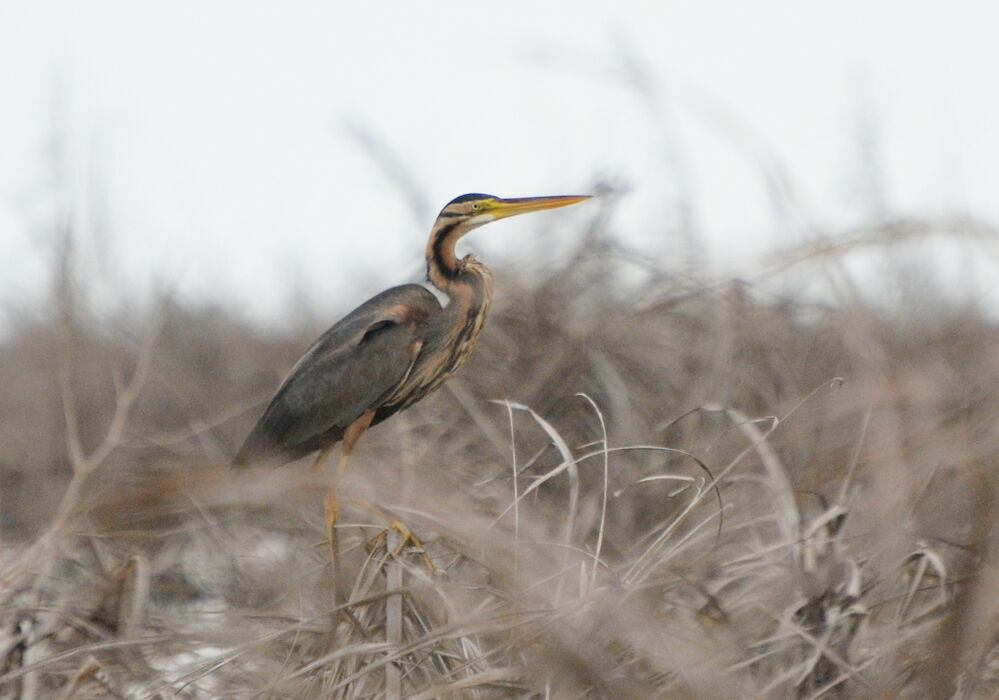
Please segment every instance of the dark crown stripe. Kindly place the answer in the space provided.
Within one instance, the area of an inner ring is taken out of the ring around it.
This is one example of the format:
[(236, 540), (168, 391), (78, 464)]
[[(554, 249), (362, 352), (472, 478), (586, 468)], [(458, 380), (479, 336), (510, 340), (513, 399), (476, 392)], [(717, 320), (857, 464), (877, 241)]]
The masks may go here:
[(455, 198), (449, 202), (449, 205), (463, 202), (494, 198), (490, 195), (479, 193), (468, 193)]

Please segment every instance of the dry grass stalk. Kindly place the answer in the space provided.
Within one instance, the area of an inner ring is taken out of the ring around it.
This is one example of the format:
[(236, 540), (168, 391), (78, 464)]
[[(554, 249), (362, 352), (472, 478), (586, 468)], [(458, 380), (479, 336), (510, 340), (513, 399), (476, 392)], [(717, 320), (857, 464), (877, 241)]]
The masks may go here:
[[(503, 294), (478, 353), (447, 389), (373, 432), (344, 487), (343, 540), (346, 602), (333, 609), (319, 494), (324, 482), (296, 468), (233, 477), (222, 460), (247, 429), (249, 397), (264, 396), (314, 331), (268, 338), (220, 313), (167, 306), (158, 336), (132, 355), (130, 379), (100, 382), (124, 356), (113, 334), (87, 318), (75, 318), (74, 358), (54, 375), (38, 369), (37, 386), (56, 386), (61, 425), (43, 410), (26, 414), (20, 431), (36, 431), (36, 445), (60, 434), (61, 504), (32, 509), (25, 491), (4, 514), (3, 609), (0, 692), (30, 697), (111, 693), (140, 697), (266, 696), (655, 697), (898, 695), (929, 687), (984, 698), (999, 687), (991, 668), (996, 651), (990, 576), (994, 535), (993, 496), (977, 479), (996, 465), (999, 382), (999, 333), (991, 320), (974, 312), (887, 315), (853, 296), (845, 308), (793, 299), (763, 304), (747, 285), (717, 286), (654, 276), (643, 289), (606, 294), (617, 263), (580, 254), (569, 269), (552, 270), (525, 288), (500, 275)], [(438, 573), (429, 576), (417, 552), (372, 539), (386, 523), (353, 502), (370, 501), (420, 534)], [(52, 332), (34, 329), (3, 351), (6, 366), (31, 367), (27, 358), (51, 355)], [(0, 462), (19, 465), (16, 436), (4, 432)]]

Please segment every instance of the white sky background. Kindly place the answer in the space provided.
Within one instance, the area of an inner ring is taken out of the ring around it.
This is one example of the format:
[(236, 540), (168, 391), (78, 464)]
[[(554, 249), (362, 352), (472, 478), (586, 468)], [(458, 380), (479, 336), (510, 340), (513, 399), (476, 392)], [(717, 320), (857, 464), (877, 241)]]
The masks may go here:
[[(869, 174), (857, 134), (872, 136), (886, 214), (916, 216), (966, 214), (999, 222), (999, 4), (992, 2), (649, 1), (348, 3), (332, 2), (59, 2), (7, 0), (0, 10), (0, 316), (37, 305), (45, 296), (52, 254), (51, 218), (56, 207), (75, 212), (83, 267), (98, 304), (138, 298), (165, 286), (188, 300), (214, 299), (262, 320), (275, 320), (301, 297), (320, 312), (339, 313), (389, 284), (418, 279), (431, 218), (448, 199), (471, 190), (513, 196), (587, 192), (600, 177), (628, 187), (611, 228), (631, 249), (665, 261), (682, 254), (674, 202), (688, 196), (694, 223), (719, 269), (742, 269), (748, 257), (801, 240), (774, 207), (759, 166), (761, 149), (782, 162), (808, 219), (826, 228), (866, 221), (880, 205), (864, 192)], [(590, 204), (490, 225), (465, 243), (489, 263), (509, 261), (544, 228), (551, 246), (564, 245), (598, 206)], [(406, 199), (346, 127), (358, 124), (396, 154), (426, 196), (424, 221), (417, 221)], [(55, 133), (62, 144), (64, 180), (53, 195), (50, 146)], [(635, 89), (629, 61), (644, 69), (645, 90)], [(996, 295), (994, 281), (982, 293)]]

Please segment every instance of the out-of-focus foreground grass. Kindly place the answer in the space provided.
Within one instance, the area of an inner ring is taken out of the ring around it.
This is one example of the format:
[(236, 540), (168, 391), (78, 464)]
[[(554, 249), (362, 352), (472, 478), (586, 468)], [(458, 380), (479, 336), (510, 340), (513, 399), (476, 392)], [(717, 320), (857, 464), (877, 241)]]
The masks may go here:
[[(88, 313), (68, 282), (51, 317), (22, 322), (0, 350), (0, 455), (3, 543), (0, 577), (0, 697), (137, 697), (374, 697), (677, 697), (994, 695), (999, 586), (995, 498), (999, 448), (999, 330), (985, 312), (933, 299), (931, 291), (887, 309), (844, 283), (821, 301), (761, 291), (750, 283), (709, 284), (647, 270), (643, 284), (611, 292), (624, 264), (597, 222), (577, 254), (530, 277), (498, 270), (497, 302), (472, 360), (445, 389), (365, 436), (342, 490), (343, 596), (334, 603), (321, 504), (327, 480), (299, 464), (272, 471), (230, 472), (227, 462), (279, 380), (322, 327), (271, 335), (222, 311), (168, 305), (148, 314), (99, 319)], [(377, 536), (389, 516), (402, 518), (422, 540), (435, 572), (410, 547), (394, 558)], [(797, 265), (838, 280), (843, 249), (833, 243), (802, 249)], [(861, 231), (845, 242), (894, 246), (929, 224), (910, 221)]]

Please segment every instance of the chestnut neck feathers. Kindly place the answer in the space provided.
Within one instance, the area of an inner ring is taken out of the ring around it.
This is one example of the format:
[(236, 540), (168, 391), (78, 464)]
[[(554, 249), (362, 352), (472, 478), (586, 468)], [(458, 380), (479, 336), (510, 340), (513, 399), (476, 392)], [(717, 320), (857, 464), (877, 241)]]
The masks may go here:
[(445, 209), (435, 223), (426, 249), (427, 275), (429, 281), (448, 296), (452, 303), (459, 301), (467, 301), (470, 307), (488, 307), (492, 296), (492, 277), (488, 269), (471, 255), (458, 259), (455, 253), (455, 246), (458, 240), (470, 230), (469, 222), (466, 217), (449, 215)]

